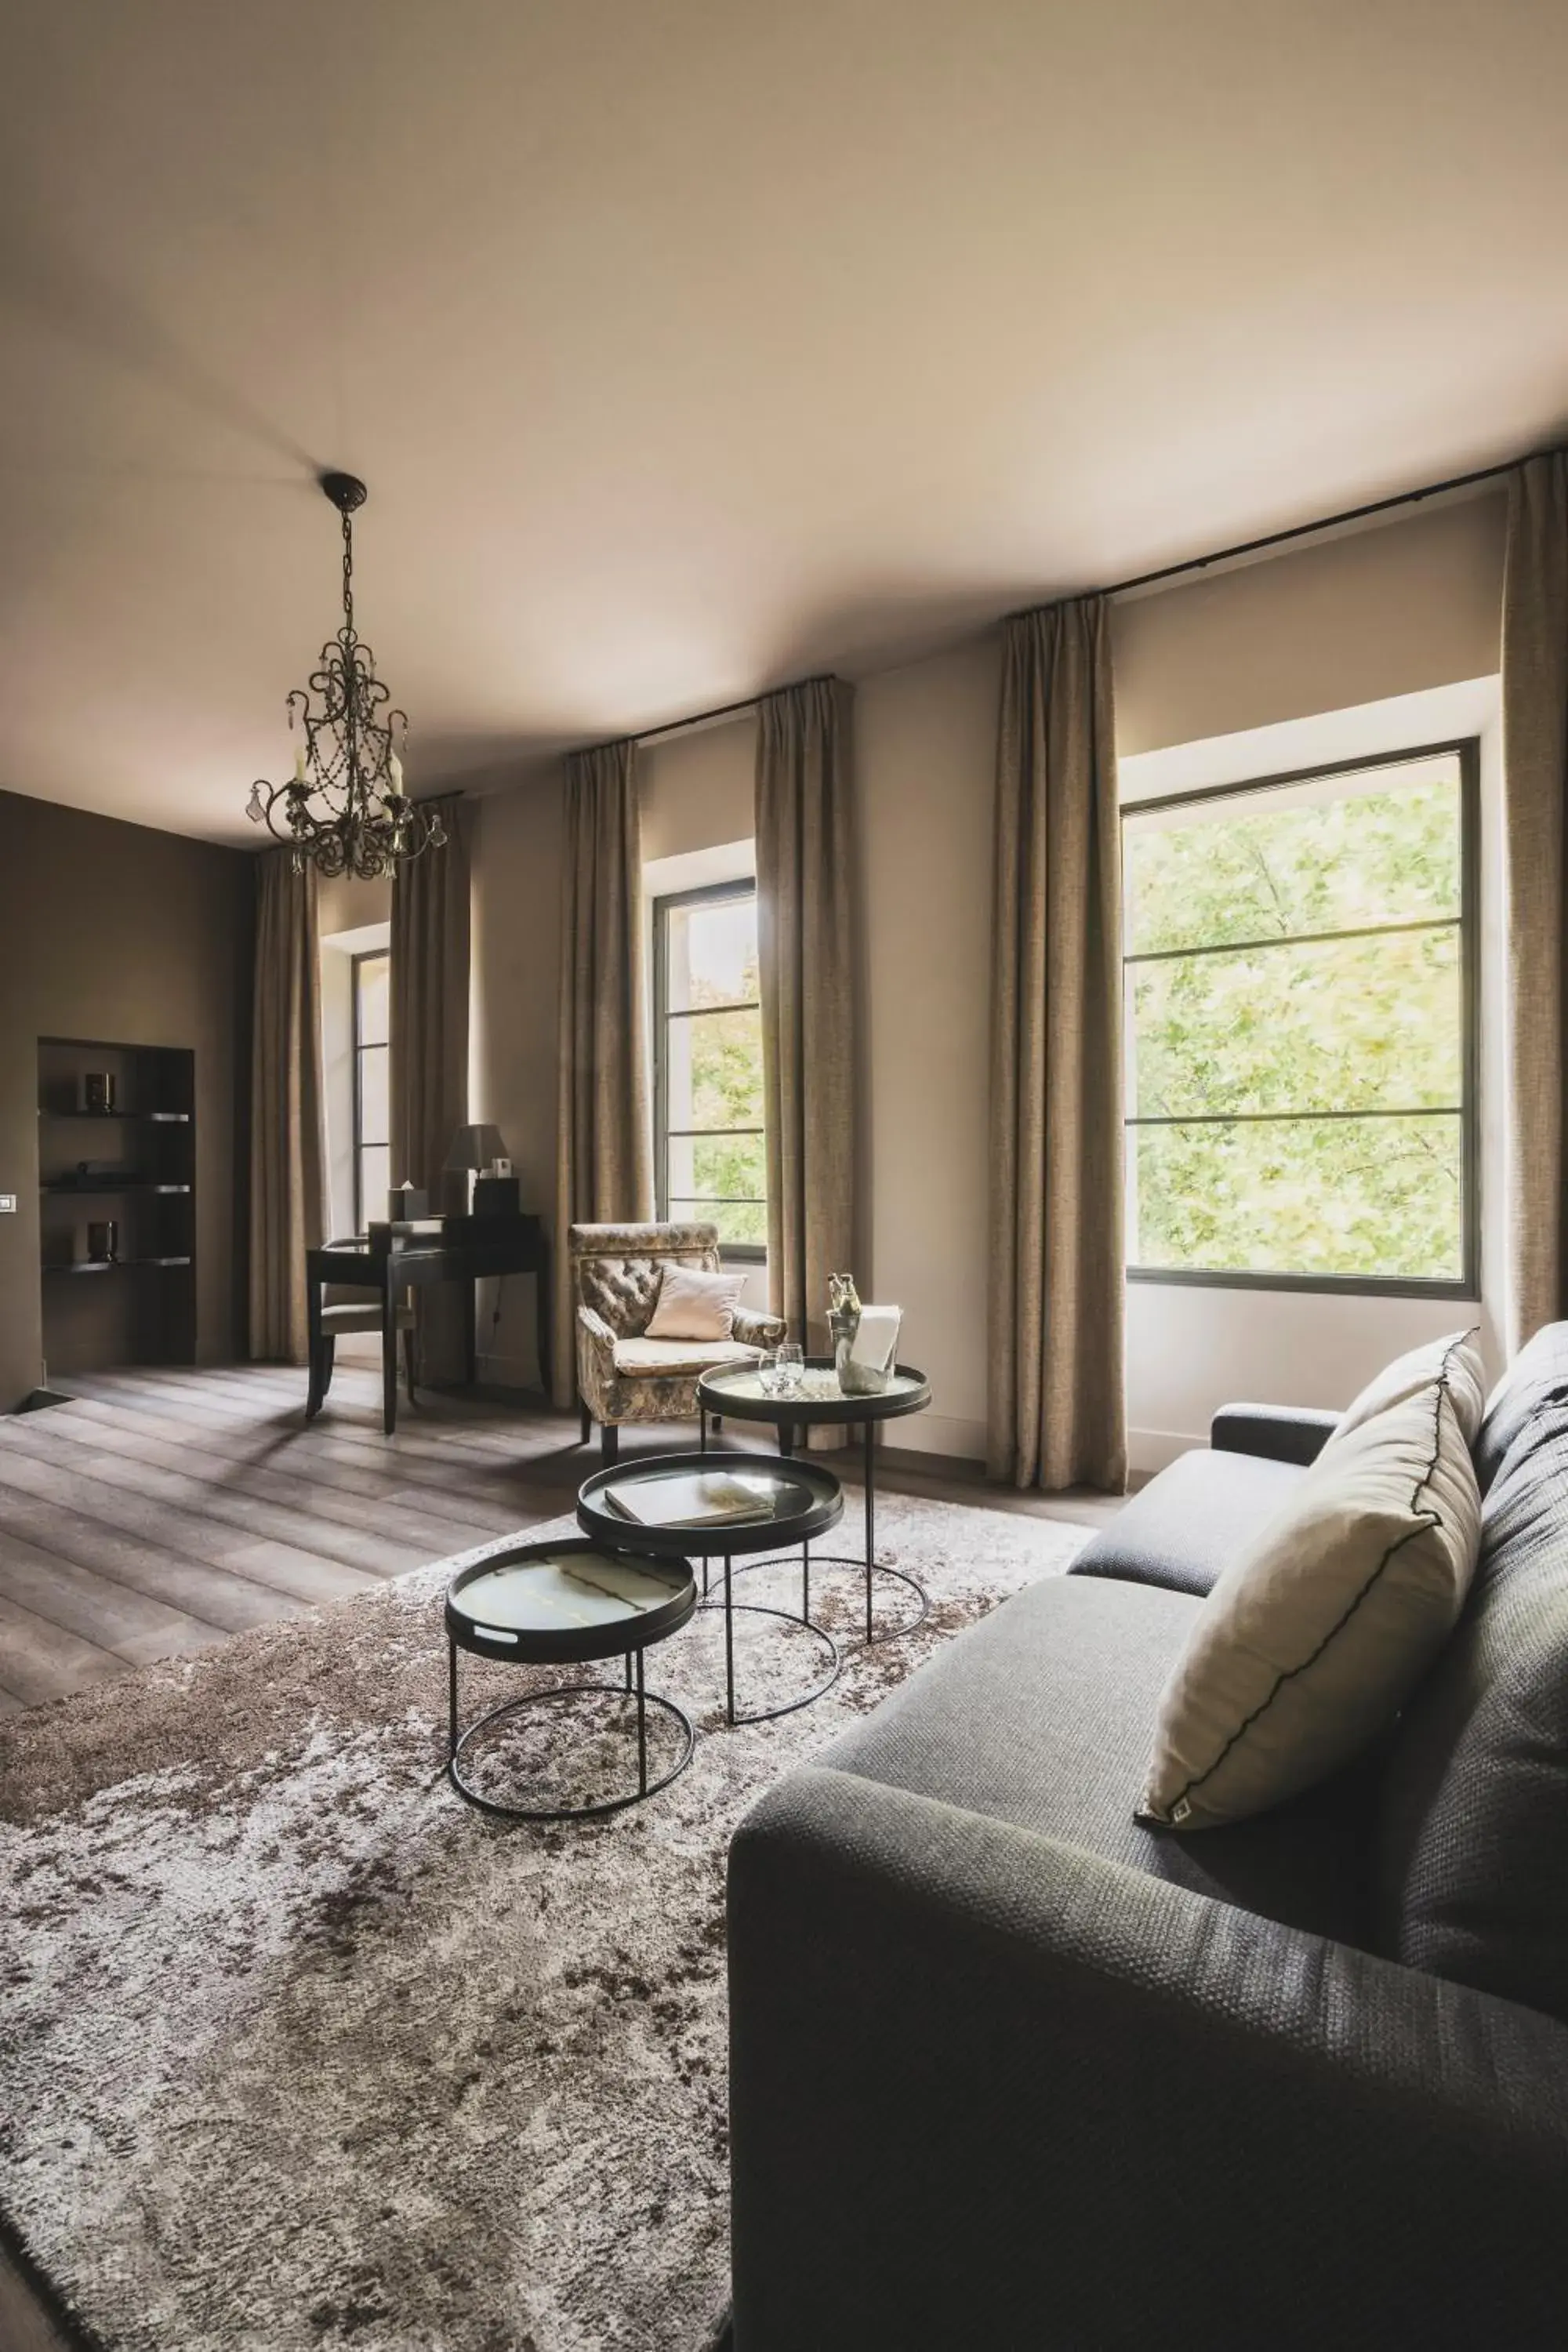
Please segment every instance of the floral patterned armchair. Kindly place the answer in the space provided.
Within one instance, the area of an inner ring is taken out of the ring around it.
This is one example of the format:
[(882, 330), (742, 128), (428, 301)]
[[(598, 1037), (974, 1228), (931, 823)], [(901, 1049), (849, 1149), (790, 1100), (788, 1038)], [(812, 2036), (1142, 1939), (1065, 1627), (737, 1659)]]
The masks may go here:
[(719, 1271), (721, 1264), (717, 1228), (710, 1223), (650, 1223), (575, 1224), (569, 1228), (569, 1248), (576, 1310), (576, 1359), (584, 1444), (588, 1443), (594, 1421), (601, 1425), (604, 1460), (616, 1459), (620, 1425), (691, 1419), (697, 1415), (696, 1385), (701, 1372), (717, 1364), (751, 1359), (787, 1337), (783, 1319), (737, 1307), (730, 1341), (650, 1339), (645, 1336), (657, 1302), (665, 1263), (671, 1260), (702, 1271)]

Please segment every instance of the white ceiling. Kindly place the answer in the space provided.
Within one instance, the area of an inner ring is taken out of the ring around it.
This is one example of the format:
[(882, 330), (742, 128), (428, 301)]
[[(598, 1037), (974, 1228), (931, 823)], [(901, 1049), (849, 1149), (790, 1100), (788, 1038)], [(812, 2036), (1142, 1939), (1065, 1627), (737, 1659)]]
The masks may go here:
[(373, 491), (357, 535), (359, 621), (415, 727), (412, 786), (678, 715), (821, 667), (864, 670), (919, 651), (1022, 601), (1095, 583), (1518, 451), (1568, 425), (1568, 9), (1549, 0), (7, 0), (0, 68), (0, 785), (213, 837), (255, 841), (241, 812), (252, 777), (288, 766), (280, 704), (337, 620), (337, 520), (311, 483), (321, 464), (361, 472)]

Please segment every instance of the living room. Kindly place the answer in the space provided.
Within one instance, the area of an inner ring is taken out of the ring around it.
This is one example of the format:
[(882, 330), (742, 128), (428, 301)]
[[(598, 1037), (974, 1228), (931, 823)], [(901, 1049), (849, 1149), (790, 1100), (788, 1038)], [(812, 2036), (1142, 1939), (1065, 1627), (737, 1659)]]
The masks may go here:
[(405, 0), (103, 11), (27, 0), (7, 27), (6, 769), (0, 775), (0, 2346), (538, 2352), (1561, 2342), (1553, 2222), (1568, 2181), (1568, 308), (1561, 299), (1568, 26), (1535, 9), (918, 8), (424, 10)]

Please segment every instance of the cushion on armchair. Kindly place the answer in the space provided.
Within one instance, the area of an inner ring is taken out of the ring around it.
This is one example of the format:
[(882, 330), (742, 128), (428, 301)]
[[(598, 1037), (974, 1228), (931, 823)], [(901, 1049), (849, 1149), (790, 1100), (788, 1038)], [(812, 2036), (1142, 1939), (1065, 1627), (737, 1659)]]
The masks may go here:
[(652, 1340), (711, 1343), (730, 1340), (734, 1312), (745, 1282), (746, 1275), (700, 1270), (672, 1261), (664, 1265), (658, 1297), (644, 1336)]

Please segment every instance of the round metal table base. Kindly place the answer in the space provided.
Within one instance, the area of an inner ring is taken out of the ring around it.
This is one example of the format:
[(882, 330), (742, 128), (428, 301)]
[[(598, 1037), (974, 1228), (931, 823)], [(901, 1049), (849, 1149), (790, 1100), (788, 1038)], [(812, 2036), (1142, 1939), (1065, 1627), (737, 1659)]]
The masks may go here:
[[(832, 1665), (825, 1679), (805, 1694), (773, 1708), (743, 1713), (735, 1710), (733, 1701), (732, 1631), (731, 1622), (726, 1623), (726, 1721), (730, 1727), (774, 1720), (815, 1703), (835, 1686), (842, 1670), (843, 1659), (833, 1635), (797, 1612), (767, 1605), (710, 1600), (700, 1602), (698, 1613), (718, 1612), (729, 1619), (742, 1613), (773, 1617), (796, 1629), (807, 1633), (826, 1646)], [(761, 1561), (755, 1565), (777, 1564)]]
[[(689, 1716), (676, 1703), (658, 1695), (609, 1683), (585, 1683), (521, 1695), (494, 1706), (467, 1727), (449, 1750), (447, 1770), (452, 1787), (468, 1803), (483, 1811), (506, 1819), (540, 1822), (584, 1820), (614, 1814), (664, 1790), (685, 1770), (694, 1752), (696, 1733)], [(540, 1808), (507, 1804), (481, 1793), (466, 1780), (460, 1769), (464, 1750), (477, 1735), (500, 1719), (533, 1706), (574, 1699), (589, 1694), (605, 1694), (634, 1704), (638, 1752), (638, 1787), (633, 1791), (584, 1804)], [(646, 1707), (658, 1707), (678, 1723), (684, 1737), (678, 1760), (658, 1780), (647, 1779)]]
[[(887, 1563), (872, 1562), (869, 1576), (889, 1578), (904, 1585), (919, 1603), (917, 1612), (906, 1622), (883, 1630), (874, 1630), (872, 1593), (866, 1560), (855, 1556), (825, 1554), (812, 1549), (809, 1565), (812, 1573), (820, 1568), (849, 1570), (868, 1581), (867, 1601), (867, 1628), (862, 1645), (868, 1647), (904, 1638), (918, 1631), (930, 1615), (931, 1598), (913, 1576)], [(781, 1555), (747, 1561), (733, 1572), (738, 1576), (756, 1569), (795, 1565), (792, 1556)]]

